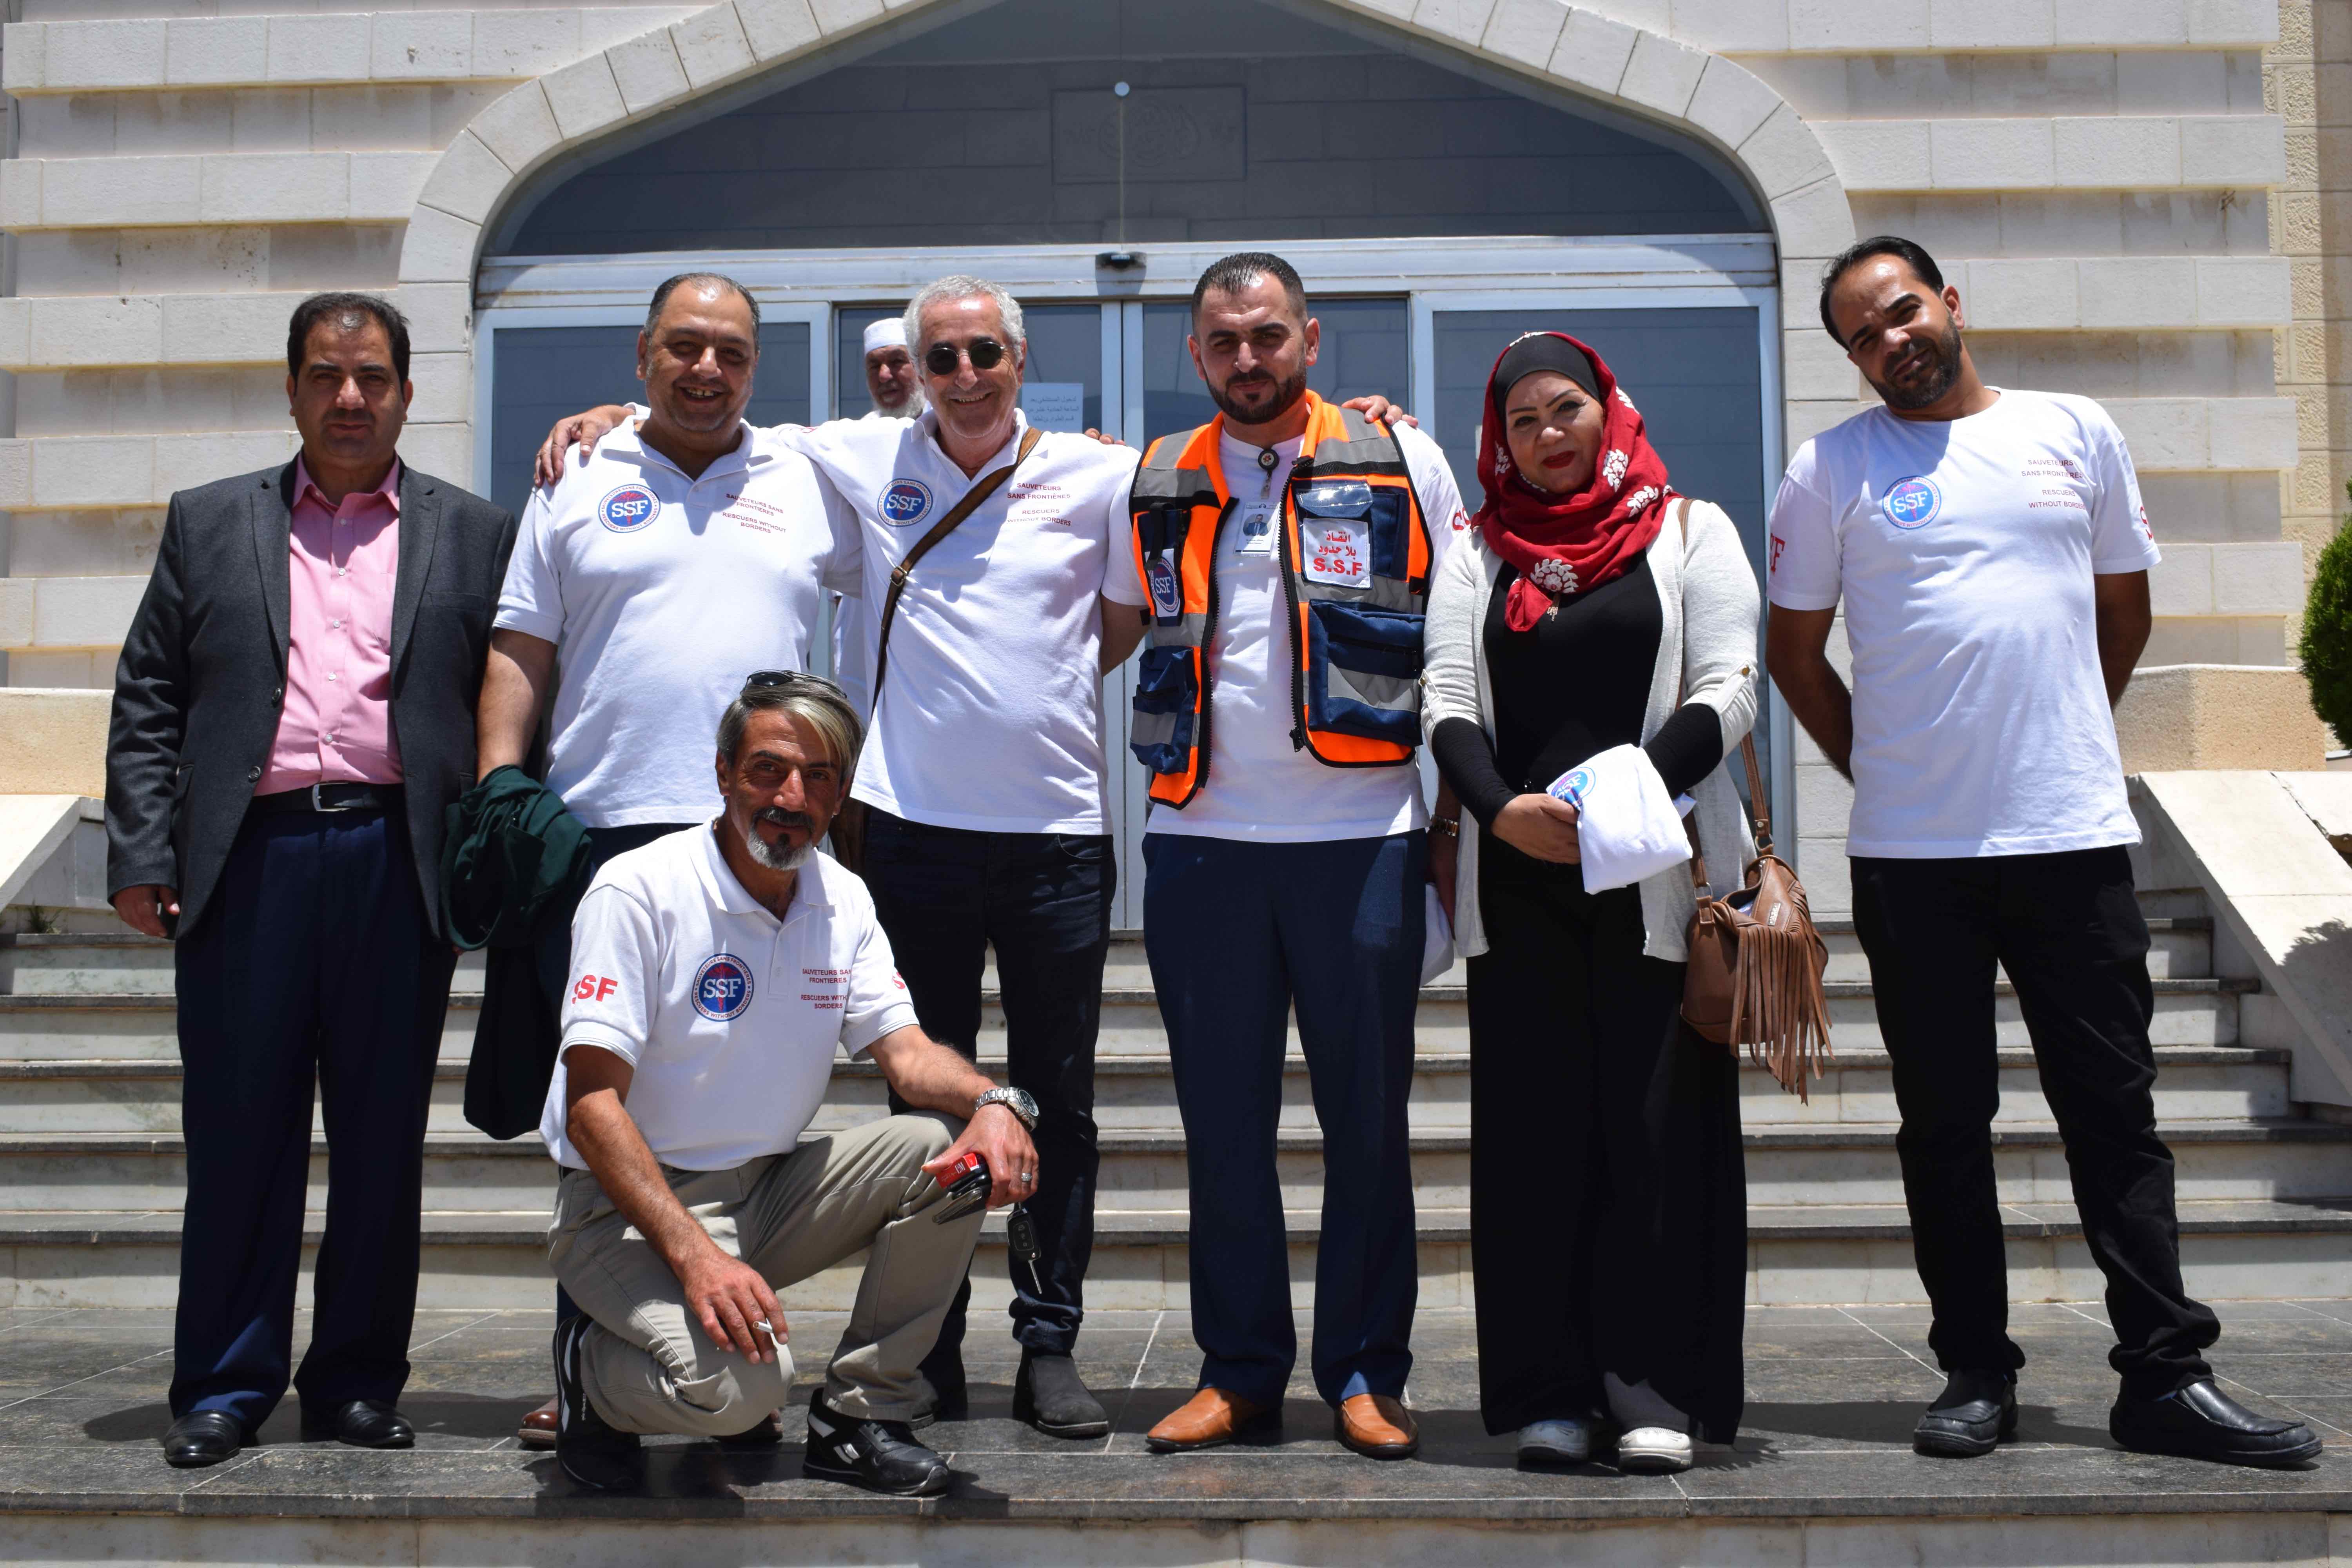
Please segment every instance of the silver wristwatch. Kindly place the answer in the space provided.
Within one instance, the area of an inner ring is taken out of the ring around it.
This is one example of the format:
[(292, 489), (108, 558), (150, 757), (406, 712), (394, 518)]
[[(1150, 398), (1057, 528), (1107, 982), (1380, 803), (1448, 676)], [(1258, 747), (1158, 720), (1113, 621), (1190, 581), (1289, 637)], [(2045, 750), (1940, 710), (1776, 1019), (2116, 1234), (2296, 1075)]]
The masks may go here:
[(983, 1093), (975, 1100), (972, 1110), (975, 1114), (984, 1107), (993, 1104), (1002, 1104), (1013, 1112), (1028, 1131), (1034, 1131), (1040, 1113), (1035, 1100), (1026, 1091), (1017, 1088), (1001, 1087)]

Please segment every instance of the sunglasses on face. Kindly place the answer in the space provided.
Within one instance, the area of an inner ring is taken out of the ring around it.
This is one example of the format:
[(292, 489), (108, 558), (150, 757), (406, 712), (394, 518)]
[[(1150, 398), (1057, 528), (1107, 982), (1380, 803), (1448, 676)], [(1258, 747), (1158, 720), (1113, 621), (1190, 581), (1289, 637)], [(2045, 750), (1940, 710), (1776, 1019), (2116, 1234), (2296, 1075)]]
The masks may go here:
[(946, 342), (934, 343), (927, 351), (924, 357), (925, 367), (931, 374), (943, 377), (954, 374), (962, 358), (968, 357), (976, 372), (992, 370), (1003, 360), (1007, 351), (1003, 344), (992, 338), (982, 337), (973, 340), (966, 350)]

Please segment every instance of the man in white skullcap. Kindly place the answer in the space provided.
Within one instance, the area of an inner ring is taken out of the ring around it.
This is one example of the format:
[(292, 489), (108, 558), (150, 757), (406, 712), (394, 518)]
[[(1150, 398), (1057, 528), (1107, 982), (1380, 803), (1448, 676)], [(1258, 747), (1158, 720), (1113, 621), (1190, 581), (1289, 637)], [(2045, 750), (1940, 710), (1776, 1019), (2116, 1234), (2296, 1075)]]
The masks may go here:
[(874, 405), (866, 419), (917, 417), (926, 405), (919, 377), (908, 346), (903, 319), (894, 316), (869, 323), (864, 331), (863, 351), (866, 383)]

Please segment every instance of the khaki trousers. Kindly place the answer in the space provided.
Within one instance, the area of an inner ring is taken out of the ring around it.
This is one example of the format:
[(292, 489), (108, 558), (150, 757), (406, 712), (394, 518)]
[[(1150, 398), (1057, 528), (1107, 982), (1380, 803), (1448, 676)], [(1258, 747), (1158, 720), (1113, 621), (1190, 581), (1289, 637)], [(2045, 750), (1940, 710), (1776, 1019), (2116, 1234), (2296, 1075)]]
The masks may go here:
[[(953, 1142), (947, 1118), (925, 1113), (888, 1117), (727, 1171), (664, 1170), (674, 1194), (721, 1248), (754, 1268), (778, 1291), (870, 1247), (851, 1317), (828, 1368), (824, 1398), (853, 1417), (902, 1421), (915, 1414), (922, 1384), (918, 1370), (966, 1272), (982, 1224), (980, 1211), (941, 1226), (929, 1214), (942, 1190), (920, 1167)], [(584, 1384), (594, 1408), (625, 1432), (718, 1436), (740, 1433), (786, 1404), (794, 1365), (784, 1345), (774, 1361), (753, 1364), (737, 1350), (714, 1344), (683, 1300), (682, 1287), (664, 1258), (614, 1208), (592, 1172), (566, 1170), (561, 1178), (550, 1242), (551, 1263), (562, 1286), (595, 1322), (583, 1344)]]

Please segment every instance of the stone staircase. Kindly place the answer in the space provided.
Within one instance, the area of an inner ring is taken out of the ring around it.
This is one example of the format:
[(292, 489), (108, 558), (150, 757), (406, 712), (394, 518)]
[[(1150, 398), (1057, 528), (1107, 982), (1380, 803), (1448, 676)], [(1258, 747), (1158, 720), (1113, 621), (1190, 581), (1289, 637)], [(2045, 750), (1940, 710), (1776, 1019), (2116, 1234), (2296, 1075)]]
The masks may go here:
[[(128, 934), (0, 935), (0, 1305), (167, 1306), (175, 1289), (178, 1211), (185, 1177), (168, 947)], [(2288, 1099), (2286, 1053), (2237, 1046), (2242, 983), (2213, 978), (2210, 922), (2195, 894), (2143, 894), (2155, 936), (2159, 1116), (2179, 1163), (2183, 1252), (2192, 1290), (2219, 1299), (2342, 1296), (2352, 1287), (2352, 1129), (2303, 1117)], [(1763, 1303), (1884, 1303), (1918, 1300), (1895, 1157), (1894, 1098), (1863, 960), (1849, 927), (1832, 924), (1829, 979), (1837, 1060), (1803, 1104), (1751, 1066), (1742, 1071), (1751, 1234), (1751, 1300)], [(1185, 1305), (1185, 1154), (1161, 1030), (1139, 939), (1117, 942), (1107, 977), (1097, 1089), (1103, 1169), (1089, 1303), (1105, 1308)], [(439, 1069), (425, 1164), (425, 1306), (536, 1307), (549, 1297), (542, 1238), (553, 1171), (535, 1137), (498, 1144), (467, 1128), (459, 1110), (481, 971), (473, 960), (461, 966)], [(2037, 1086), (2023, 1026), (2005, 989), (1999, 1014), (2003, 1102), (1995, 1151), (2018, 1299), (2092, 1299), (2101, 1291), (2071, 1206), (2063, 1152)], [(1412, 1110), (1423, 1302), (1467, 1305), (1468, 1041), (1460, 971), (1423, 993)], [(1320, 1149), (1303, 1063), (1294, 1056), (1286, 1077), (1281, 1166), (1299, 1303), (1310, 1295)], [(840, 1063), (820, 1126), (849, 1125), (882, 1113), (883, 1083), (868, 1064)], [(803, 1310), (846, 1306), (855, 1261), (789, 1293)], [(993, 1224), (974, 1279), (983, 1298), (1004, 1293), (1000, 1235)], [(1002, 1020), (992, 992), (981, 1051), (1002, 1060)], [(314, 1145), (311, 1206), (324, 1207), (324, 1142)]]

